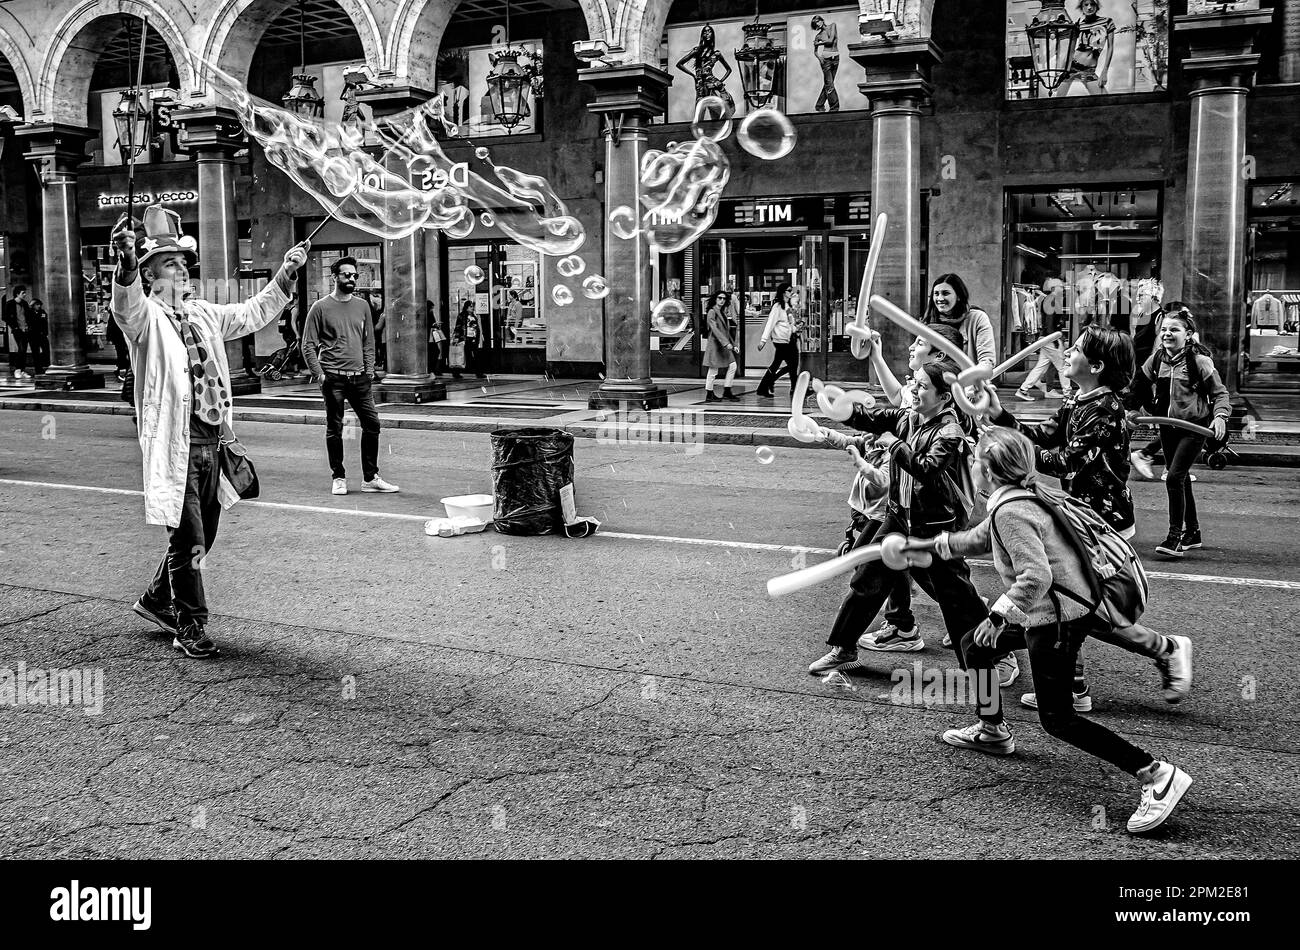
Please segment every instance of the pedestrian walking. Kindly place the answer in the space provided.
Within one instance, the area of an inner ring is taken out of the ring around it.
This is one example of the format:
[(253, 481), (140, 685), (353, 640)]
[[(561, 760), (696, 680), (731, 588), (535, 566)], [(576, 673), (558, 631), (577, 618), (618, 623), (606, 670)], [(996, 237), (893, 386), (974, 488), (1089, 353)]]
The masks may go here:
[(792, 394), (799, 371), (799, 327), (788, 311), (791, 305), (790, 299), (792, 287), (790, 283), (782, 283), (776, 289), (775, 298), (758, 345), (760, 352), (770, 340), (774, 347), (773, 361), (757, 386), (757, 395), (766, 398), (774, 398), (773, 388), (784, 364), (789, 376)]
[(112, 312), (130, 346), (135, 404), (139, 410), (139, 439), (143, 455), (145, 523), (167, 527), (168, 547), (149, 586), (132, 609), (173, 636), (173, 646), (191, 658), (215, 658), (220, 652), (205, 631), (209, 615), (200, 565), (215, 543), (221, 511), (256, 489), (256, 480), (233, 433), (230, 374), (224, 342), (254, 332), (274, 320), (285, 304), (297, 271), (306, 262), (307, 242), (291, 247), (275, 276), (260, 293), (241, 303), (215, 305), (190, 297), (189, 268), (198, 263), (194, 240), (182, 234), (179, 215), (157, 204), (145, 209), (141, 231), (123, 215), (112, 237), (119, 261), (112, 287)]
[[(1164, 310), (1158, 346), (1143, 365), (1130, 402), (1132, 407), (1153, 409), (1155, 414), (1210, 428), (1216, 441), (1225, 440), (1231, 408), (1228, 391), (1220, 378), (1208, 349), (1192, 339), (1197, 332), (1196, 319), (1184, 303), (1172, 301)], [(1188, 550), (1201, 548), (1203, 543), (1190, 472), (1206, 441), (1205, 437), (1182, 428), (1164, 425), (1158, 427), (1165, 463), (1169, 518), (1169, 535), (1156, 548), (1156, 553), (1172, 558), (1183, 558)]]
[(32, 358), (33, 374), (38, 376), (44, 373), (50, 364), (50, 344), (48, 315), (41, 300), (33, 299), (30, 304), (28, 315), (28, 343)]
[(447, 340), (447, 335), (440, 324), (438, 310), (434, 302), (426, 300), (426, 310), (429, 328), (427, 346), (428, 371), (435, 377), (442, 371), (444, 360), (443, 348)]
[[(1088, 506), (1124, 540), (1133, 539), (1136, 530), (1132, 495), (1128, 487), (1130, 429), (1126, 421), (1120, 394), (1128, 389), (1135, 371), (1132, 339), (1124, 332), (1094, 324), (1084, 330), (1064, 355), (1065, 376), (1077, 386), (1077, 394), (1071, 394), (1049, 420), (1036, 426), (1020, 422), (1003, 407), (995, 390), (990, 393), (989, 418), (994, 425), (1016, 429), (1035, 445), (1037, 472), (1058, 478), (1066, 494)], [(1101, 639), (1152, 660), (1160, 671), (1164, 698), (1171, 703), (1180, 702), (1190, 691), (1192, 680), (1192, 641), (1184, 636), (1165, 636), (1140, 624), (1110, 630)], [(1085, 676), (1081, 645), (1073, 679), (1074, 709), (1078, 712), (1092, 711), (1092, 697)], [(1023, 694), (1021, 704), (1037, 709), (1035, 693)]]
[(1028, 650), (1040, 722), (1046, 732), (1137, 777), (1142, 784), (1141, 804), (1127, 822), (1129, 832), (1145, 834), (1166, 821), (1193, 781), (1181, 768), (1160, 760), (1100, 724), (1075, 714), (1071, 694), (1075, 654), (1085, 637), (1103, 632), (1109, 623), (1087, 604), (1086, 552), (1077, 549), (1058, 524), (1051, 509), (1074, 503), (1063, 492), (1038, 484), (1032, 443), (1020, 433), (1000, 427), (987, 431), (977, 447), (972, 468), (977, 489), (989, 494), (987, 519), (967, 531), (943, 533), (919, 543), (909, 541), (908, 549), (930, 550), (943, 559), (992, 553), (995, 567), (1007, 589), (994, 604), (987, 618), (963, 637), (962, 650), (976, 690), (977, 722), (969, 727), (946, 730), (941, 737), (949, 746), (999, 755), (1013, 754), (1017, 745), (1002, 711), (1000, 691), (992, 684), (993, 659), (1009, 648)]
[(117, 379), (123, 383), (123, 392), (125, 393), (127, 389), (125, 382), (127, 376), (131, 370), (130, 356), (128, 343), (119, 324), (110, 314), (107, 322), (105, 335), (108, 342), (113, 346), (115, 353), (115, 374)]
[(452, 342), (454, 346), (459, 345), (463, 347), (463, 366), (459, 367), (452, 366), (453, 379), (460, 380), (462, 376), (460, 370), (473, 371), (478, 379), (486, 378), (482, 368), (479, 350), (483, 340), (483, 331), (480, 318), (475, 311), (474, 299), (466, 299), (456, 320)]
[[(736, 356), (738, 352), (726, 315), (727, 308), (730, 301), (730, 292), (723, 290), (714, 294), (709, 306), (706, 317), (707, 342), (704, 360), (704, 364), (708, 369), (706, 375), (706, 402), (729, 401), (739, 401), (739, 397), (733, 394), (732, 386), (737, 368)], [(723, 392), (720, 400), (714, 391), (719, 369), (726, 369)]]
[(17, 379), (29, 378), (27, 363), (28, 337), (27, 333), (29, 302), (27, 287), (18, 284), (14, 289), (12, 296), (3, 302), (2, 318), (9, 332), (9, 361), (12, 375)]
[(378, 458), (380, 423), (372, 392), (375, 363), (375, 341), (371, 306), (367, 300), (354, 294), (358, 277), (357, 262), (352, 256), (344, 256), (330, 265), (335, 285), (330, 294), (317, 300), (308, 312), (304, 325), (302, 348), (313, 382), (320, 385), (326, 408), (326, 449), (332, 476), (332, 495), (348, 494), (343, 442), (343, 421), (346, 401), (356, 413), (362, 430), (361, 447), (364, 492), (396, 492), (400, 489), (380, 477)]
[[(1071, 384), (1065, 372), (1065, 347), (1060, 340), (1043, 345), (1039, 350), (1036, 363), (1014, 394), (1023, 401), (1032, 401), (1031, 390), (1040, 388), (1045, 398), (1061, 398), (1070, 391)], [(1054, 298), (1040, 295), (1038, 302), (1039, 318), (1039, 339), (1062, 330), (1069, 336), (1068, 320), (1064, 320)], [(1060, 391), (1052, 390), (1044, 380), (1050, 368), (1056, 369), (1060, 384)]]
[(964, 281), (954, 273), (939, 275), (933, 283), (923, 322), (930, 324), (946, 324), (958, 330), (966, 342), (965, 349), (972, 362), (992, 367), (996, 365), (996, 339), (991, 320), (984, 310), (971, 306), (969, 291)]
[[(877, 444), (889, 453), (889, 499), (878, 537), (894, 533), (931, 537), (944, 530), (960, 530), (966, 526), (972, 506), (967, 463), (968, 444), (953, 407), (951, 385), (943, 373), (957, 374), (957, 366), (945, 360), (924, 365), (916, 376), (916, 410), (856, 407), (848, 422), (854, 428), (877, 435)], [(858, 666), (858, 642), (895, 586), (899, 573), (878, 560), (859, 566), (850, 583), (850, 591), (841, 606), (827, 641), (832, 650), (809, 666), (809, 673), (817, 674)], [(951, 560), (936, 558), (929, 567), (911, 567), (912, 579), (939, 605), (959, 661), (965, 669), (960, 637), (987, 617), (988, 609), (973, 587), (965, 561), (959, 557)]]

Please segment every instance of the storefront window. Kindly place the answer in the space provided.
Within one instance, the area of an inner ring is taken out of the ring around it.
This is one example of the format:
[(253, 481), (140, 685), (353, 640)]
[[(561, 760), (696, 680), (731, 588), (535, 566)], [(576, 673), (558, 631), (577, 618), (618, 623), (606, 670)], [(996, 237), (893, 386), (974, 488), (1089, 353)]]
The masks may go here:
[[(484, 243), (447, 245), (448, 311), (452, 317), (459, 313), (465, 300), (473, 299), (487, 338), (495, 349), (546, 349), (548, 327), (540, 297), (539, 271), (540, 259), (537, 253), (513, 242), (493, 241)], [(475, 266), (483, 274), (481, 282), (474, 284), (466, 277), (466, 271)]]
[(1160, 189), (1110, 186), (1067, 186), (1046, 192), (1008, 194), (1009, 221), (1007, 290), (1000, 352), (1018, 349), (1036, 337), (1045, 315), (1066, 319), (1056, 325), (1072, 338), (1085, 326), (1096, 323), (1132, 332), (1147, 322), (1165, 294), (1160, 278)]
[(1060, 5), (1034, 0), (1006, 0), (1006, 98), (1013, 100), (1086, 96), (1164, 90), (1167, 81), (1170, 26), (1169, 0), (1066, 0), (1062, 19)]
[(1250, 292), (1248, 300), (1247, 319), (1249, 346), (1244, 358), (1243, 385), (1256, 390), (1273, 388), (1300, 389), (1300, 182), (1287, 181), (1253, 186), (1251, 190), (1248, 267)]
[[(538, 114), (542, 95), (543, 42), (539, 39), (516, 40), (511, 36), (506, 47), (504, 31), (500, 43), (442, 49), (437, 60), (436, 90), (443, 103), (444, 115), (458, 127), (460, 135), (469, 137), (528, 133), (540, 131)], [(504, 93), (495, 93), (487, 81), (503, 73), (512, 76), (511, 82), (496, 85)], [(517, 85), (518, 98), (513, 94)]]

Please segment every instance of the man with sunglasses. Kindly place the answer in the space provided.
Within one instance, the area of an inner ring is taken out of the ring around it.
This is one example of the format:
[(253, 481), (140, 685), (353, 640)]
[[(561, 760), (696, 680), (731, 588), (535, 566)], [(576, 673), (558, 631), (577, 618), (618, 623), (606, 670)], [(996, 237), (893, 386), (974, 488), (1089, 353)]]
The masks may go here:
[(334, 261), (330, 268), (336, 284), (333, 291), (313, 304), (306, 318), (302, 335), (302, 351), (314, 382), (320, 384), (326, 407), (326, 446), (333, 479), (332, 493), (340, 496), (348, 493), (344, 462), (343, 423), (345, 400), (357, 414), (362, 429), (361, 450), (363, 474), (362, 492), (396, 492), (400, 489), (381, 478), (378, 470), (379, 420), (372, 393), (375, 361), (375, 335), (370, 306), (365, 299), (354, 295), (358, 278), (358, 267), (354, 257), (346, 256)]

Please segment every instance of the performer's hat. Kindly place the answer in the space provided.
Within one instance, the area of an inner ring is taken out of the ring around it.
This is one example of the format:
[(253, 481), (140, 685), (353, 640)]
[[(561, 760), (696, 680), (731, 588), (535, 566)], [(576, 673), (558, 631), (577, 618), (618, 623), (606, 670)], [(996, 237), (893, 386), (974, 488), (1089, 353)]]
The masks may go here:
[[(142, 223), (138, 218), (133, 221), (137, 237), (136, 243), (138, 263), (142, 265), (153, 256), (164, 253), (183, 253), (189, 266), (193, 268), (198, 263), (197, 244), (194, 238), (183, 234), (179, 214), (164, 207), (160, 204), (153, 204), (144, 210)], [(125, 213), (118, 220), (115, 228), (120, 229), (126, 226), (127, 217)]]

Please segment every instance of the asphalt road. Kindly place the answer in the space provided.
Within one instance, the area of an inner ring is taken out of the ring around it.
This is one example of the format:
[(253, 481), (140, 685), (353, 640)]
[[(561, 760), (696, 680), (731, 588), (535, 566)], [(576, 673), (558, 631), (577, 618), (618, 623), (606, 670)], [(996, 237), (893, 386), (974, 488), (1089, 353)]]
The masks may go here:
[[(578, 510), (603, 520), (602, 533), (584, 540), (475, 535), (452, 539), (426, 538), (421, 527), (444, 495), (491, 490), (488, 436), (404, 430), (382, 440), (382, 472), (402, 494), (330, 496), (321, 428), (249, 423), (239, 429), (261, 471), (263, 500), (230, 511), (204, 568), (221, 662), (185, 661), (129, 611), (165, 546), (163, 530), (143, 525), (139, 452), (129, 418), (4, 412), (0, 427), (0, 668), (103, 669), (103, 713), (48, 706), (0, 707), (0, 855), (34, 857), (620, 856), (625, 857), (1294, 857), (1300, 853), (1297, 752), (1300, 573), (1295, 539), (1300, 480), (1292, 469), (1201, 471), (1197, 491), (1207, 549), (1179, 563), (1146, 561), (1155, 576), (1149, 623), (1196, 640), (1197, 688), (1184, 706), (1165, 706), (1151, 665), (1098, 643), (1088, 647), (1098, 719), (1192, 773), (1196, 783), (1165, 831), (1137, 840), (1122, 829), (1139, 796), (1131, 778), (1045, 735), (1030, 710), (1011, 710), (1019, 753), (1002, 760), (946, 748), (936, 734), (973, 718), (968, 707), (893, 704), (891, 670), (953, 666), (932, 604), (918, 597), (925, 653), (865, 656), (872, 671), (839, 688), (807, 675), (844, 589), (837, 583), (770, 601), (765, 580), (793, 568), (794, 547), (835, 548), (847, 519), (848, 460), (837, 452), (775, 448), (768, 464), (747, 447), (576, 444)], [(1164, 532), (1164, 486), (1137, 484), (1140, 550), (1149, 551)], [(975, 568), (977, 586), (995, 591), (992, 569)], [(1027, 673), (1008, 696), (1030, 689)]]

